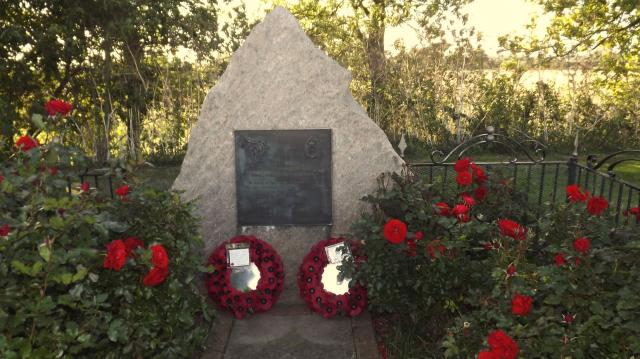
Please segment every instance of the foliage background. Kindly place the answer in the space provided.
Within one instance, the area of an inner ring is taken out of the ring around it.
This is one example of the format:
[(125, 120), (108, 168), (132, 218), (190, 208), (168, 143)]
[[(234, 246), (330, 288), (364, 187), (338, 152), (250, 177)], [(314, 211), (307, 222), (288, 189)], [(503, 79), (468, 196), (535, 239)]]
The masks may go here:
[[(504, 51), (499, 58), (491, 58), (473, 41), (478, 35), (466, 22), (463, 6), (472, 0), (353, 1), (265, 0), (266, 8), (282, 4), (294, 14), (315, 43), (354, 74), (350, 90), (395, 144), (403, 133), (409, 137), (410, 147), (449, 146), (483, 130), (489, 124), (509, 133), (520, 129), (566, 153), (579, 133), (583, 151), (637, 147), (640, 141), (638, 43), (640, 22), (636, 3), (628, 0), (538, 1), (554, 18), (544, 38), (506, 36), (500, 40)], [(234, 50), (240, 46), (257, 20), (250, 19), (243, 2), (205, 0), (119, 1), (60, 1), (21, 0), (6, 3), (0, 10), (0, 140), (5, 154), (16, 136), (34, 127), (26, 115), (41, 111), (44, 101), (57, 96), (72, 102), (78, 111), (68, 123), (69, 133), (65, 141), (79, 145), (101, 163), (114, 156), (125, 156), (137, 162), (179, 162), (185, 152), (188, 135), (208, 89), (215, 84)], [(423, 45), (419, 48), (407, 48), (401, 43), (384, 45), (384, 34), (390, 27), (411, 22), (416, 26)], [(567, 81), (562, 88), (545, 77), (551, 70)], [(524, 79), (537, 75), (539, 82)]]

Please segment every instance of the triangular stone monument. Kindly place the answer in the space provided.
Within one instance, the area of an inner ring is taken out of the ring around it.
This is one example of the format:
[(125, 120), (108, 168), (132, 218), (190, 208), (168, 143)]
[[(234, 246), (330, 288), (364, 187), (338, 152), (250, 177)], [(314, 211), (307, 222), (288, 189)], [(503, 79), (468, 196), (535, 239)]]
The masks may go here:
[[(260, 24), (256, 25), (241, 48), (234, 53), (228, 66), (217, 85), (210, 90), (203, 104), (199, 119), (191, 131), (187, 153), (173, 188), (184, 191), (183, 200), (197, 199), (197, 213), (201, 220), (201, 232), (205, 241), (207, 253), (219, 243), (237, 234), (234, 146), (234, 130), (315, 129), (332, 129), (332, 161), (333, 183), (332, 195), (333, 221), (331, 234), (336, 235), (347, 233), (354, 222), (366, 208), (360, 198), (375, 191), (377, 184), (376, 179), (381, 172), (400, 171), (403, 162), (393, 149), (385, 134), (368, 116), (349, 91), (351, 74), (314, 45), (301, 28), (294, 16), (282, 7), (276, 7)], [(271, 243), (283, 258), (287, 277), (286, 286), (296, 287), (295, 275), (298, 265), (313, 243), (330, 234), (308, 228), (280, 228), (244, 228), (245, 233), (256, 234)]]

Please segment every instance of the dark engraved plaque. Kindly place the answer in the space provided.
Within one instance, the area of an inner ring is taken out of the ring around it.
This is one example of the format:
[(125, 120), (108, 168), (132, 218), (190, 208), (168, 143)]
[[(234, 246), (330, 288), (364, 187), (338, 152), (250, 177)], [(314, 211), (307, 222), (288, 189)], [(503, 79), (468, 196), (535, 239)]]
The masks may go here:
[(234, 132), (235, 139), (237, 221), (239, 226), (256, 225), (330, 225), (332, 221), (332, 160), (331, 129), (315, 129), (313, 130), (239, 130)]

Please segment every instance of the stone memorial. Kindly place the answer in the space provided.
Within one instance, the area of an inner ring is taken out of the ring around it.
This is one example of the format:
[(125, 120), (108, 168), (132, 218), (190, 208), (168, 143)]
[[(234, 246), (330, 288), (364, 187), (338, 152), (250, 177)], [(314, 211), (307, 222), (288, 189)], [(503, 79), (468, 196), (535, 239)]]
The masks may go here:
[[(349, 91), (351, 74), (313, 44), (301, 28), (294, 16), (282, 7), (276, 7), (260, 24), (256, 25), (244, 43), (233, 55), (222, 77), (206, 96), (197, 122), (191, 130), (187, 153), (173, 188), (182, 191), (183, 200), (197, 200), (196, 213), (201, 221), (201, 231), (207, 253), (220, 243), (238, 234), (250, 234), (269, 242), (281, 256), (285, 270), (284, 291), (273, 312), (288, 306), (300, 306), (300, 313), (309, 313), (299, 296), (296, 279), (298, 267), (308, 250), (319, 240), (348, 233), (351, 226), (368, 207), (360, 199), (375, 190), (380, 173), (401, 170), (403, 162), (393, 149), (385, 134), (368, 116)], [(225, 347), (225, 357), (270, 357), (295, 357), (304, 353), (305, 357), (351, 357), (354, 352), (350, 319), (327, 321), (317, 316), (295, 317), (266, 313), (247, 320), (237, 321)], [(301, 131), (300, 138), (279, 137), (276, 131)], [(254, 151), (267, 151), (265, 163), (248, 157)], [(265, 338), (257, 328), (267, 326), (270, 338)], [(326, 326), (326, 336), (318, 335)], [(256, 138), (268, 147), (262, 149)]]
[[(201, 230), (207, 251), (238, 233), (251, 233), (271, 243), (282, 256), (288, 278), (286, 285), (295, 287), (295, 275), (298, 263), (312, 244), (328, 236), (348, 233), (351, 225), (367, 207), (360, 199), (375, 190), (377, 177), (383, 172), (400, 170), (403, 162), (393, 149), (384, 132), (369, 118), (364, 110), (353, 98), (349, 90), (351, 74), (313, 44), (301, 28), (294, 16), (282, 7), (276, 7), (260, 24), (256, 25), (242, 46), (234, 53), (226, 70), (218, 82), (209, 92), (204, 101), (199, 118), (191, 131), (187, 153), (173, 188), (182, 191), (184, 200), (198, 199), (197, 214), (201, 221)], [(235, 142), (234, 131), (245, 130), (299, 130), (304, 129), (330, 129), (332, 152), (332, 183), (331, 194), (332, 222), (330, 228), (299, 226), (251, 228), (238, 227), (237, 215)]]

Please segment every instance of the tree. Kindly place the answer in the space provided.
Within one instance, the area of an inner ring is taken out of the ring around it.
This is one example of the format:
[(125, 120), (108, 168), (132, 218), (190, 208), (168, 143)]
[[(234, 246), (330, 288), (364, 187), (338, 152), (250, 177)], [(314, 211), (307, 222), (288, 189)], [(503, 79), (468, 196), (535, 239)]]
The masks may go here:
[[(139, 159), (141, 123), (153, 93), (149, 87), (159, 72), (152, 59), (185, 48), (193, 50), (199, 61), (211, 60), (220, 42), (217, 32), (217, 11), (215, 0), (113, 0), (109, 1), (87, 0), (45, 1), (41, 0), (20, 0), (4, 5), (0, 11), (3, 40), (0, 44), (0, 67), (3, 71), (0, 80), (0, 114), (11, 123), (2, 125), (2, 135), (10, 141), (17, 127), (29, 127), (26, 123), (14, 119), (25, 113), (25, 103), (41, 103), (45, 96), (73, 98), (77, 106), (89, 106), (93, 115), (93, 148), (96, 159), (101, 162), (108, 158), (113, 118), (118, 117), (126, 123), (129, 152), (132, 158)], [(16, 82), (23, 84), (14, 88)]]
[[(274, 1), (274, 3), (286, 6), (305, 24), (305, 29), (314, 39), (323, 39), (325, 43), (321, 47), (331, 50), (345, 49), (355, 55), (350, 58), (345, 54), (337, 53), (337, 60), (349, 60), (349, 63), (340, 62), (351, 69), (361, 70), (364, 66), (366, 70), (367, 93), (364, 97), (369, 116), (386, 131), (391, 129), (389, 103), (386, 92), (387, 68), (388, 60), (384, 41), (386, 29), (391, 26), (397, 26), (412, 21), (420, 26), (426, 38), (440, 37), (443, 33), (442, 26), (444, 21), (451, 17), (461, 17), (461, 7), (472, 0), (349, 0), (348, 2), (332, 0), (322, 3), (309, 0), (301, 0), (289, 5), (286, 1)], [(355, 79), (359, 76), (354, 74)]]

